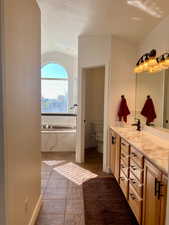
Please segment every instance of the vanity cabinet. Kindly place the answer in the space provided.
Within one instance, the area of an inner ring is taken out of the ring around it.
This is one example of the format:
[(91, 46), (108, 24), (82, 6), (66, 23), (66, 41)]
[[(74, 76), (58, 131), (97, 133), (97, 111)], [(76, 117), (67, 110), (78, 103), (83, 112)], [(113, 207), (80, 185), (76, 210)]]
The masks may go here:
[(137, 220), (140, 225), (165, 225), (166, 210), (167, 196), (167, 187), (168, 179), (167, 175), (163, 173), (160, 169), (155, 166), (138, 150), (132, 146), (125, 140), (115, 133), (112, 133), (115, 141), (112, 141), (111, 156), (111, 163), (112, 171), (118, 182), (121, 189)]
[(166, 213), (167, 197), (167, 193), (168, 177), (166, 175), (162, 175), (162, 185), (164, 185), (160, 187), (162, 188), (161, 191), (161, 210), (160, 221), (160, 225), (164, 225), (165, 223)]

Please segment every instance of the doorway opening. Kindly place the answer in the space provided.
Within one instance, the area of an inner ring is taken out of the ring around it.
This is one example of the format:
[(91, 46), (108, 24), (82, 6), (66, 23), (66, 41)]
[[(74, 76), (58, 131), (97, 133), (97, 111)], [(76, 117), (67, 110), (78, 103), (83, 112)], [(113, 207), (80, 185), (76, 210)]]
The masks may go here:
[(102, 67), (98, 67), (85, 69), (84, 77), (83, 82), (84, 80), (84, 130), (85, 128), (84, 137), (84, 149), (85, 153), (84, 156), (84, 160), (86, 164), (90, 163), (91, 166), (95, 164), (95, 168), (91, 168), (92, 170), (94, 169), (98, 170), (94, 172), (97, 172), (102, 171), (103, 167), (103, 157), (104, 135), (104, 100), (105, 78), (105, 68), (103, 65)]

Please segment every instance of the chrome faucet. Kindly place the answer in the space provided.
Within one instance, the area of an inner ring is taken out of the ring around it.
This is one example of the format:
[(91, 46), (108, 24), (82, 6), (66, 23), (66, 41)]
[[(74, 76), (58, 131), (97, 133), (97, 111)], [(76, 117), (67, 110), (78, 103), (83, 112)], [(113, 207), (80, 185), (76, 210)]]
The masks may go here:
[(138, 128), (135, 130), (140, 131), (141, 131), (141, 123), (140, 119), (137, 119), (137, 123), (133, 124), (132, 125), (132, 126), (136, 126)]

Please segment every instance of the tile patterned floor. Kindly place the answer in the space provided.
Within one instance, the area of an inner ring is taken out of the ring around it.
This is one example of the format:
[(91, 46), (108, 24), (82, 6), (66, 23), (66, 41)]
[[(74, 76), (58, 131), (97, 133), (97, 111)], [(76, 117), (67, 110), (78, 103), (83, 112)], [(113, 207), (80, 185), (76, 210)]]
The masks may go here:
[[(84, 216), (84, 210), (83, 195), (82, 186), (76, 183), (71, 181), (69, 178), (62, 175), (57, 171), (53, 168), (59, 168), (59, 166), (63, 166), (71, 162), (74, 163), (75, 161), (75, 155), (72, 153), (42, 153), (42, 183), (43, 205), (39, 217), (37, 221), (36, 225), (85, 225)], [(86, 169), (94, 173), (102, 174), (101, 170), (102, 164), (102, 155), (92, 152), (88, 156), (88, 160), (86, 157), (86, 163), (79, 166)]]

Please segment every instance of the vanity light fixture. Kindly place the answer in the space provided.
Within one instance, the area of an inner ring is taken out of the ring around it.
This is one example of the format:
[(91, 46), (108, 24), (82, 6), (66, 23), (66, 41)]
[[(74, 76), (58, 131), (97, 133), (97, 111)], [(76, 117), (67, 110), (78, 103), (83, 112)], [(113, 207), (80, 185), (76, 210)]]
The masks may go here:
[(145, 54), (141, 57), (137, 63), (135, 69), (134, 67), (134, 71), (135, 73), (148, 72), (153, 73), (159, 71), (169, 68), (169, 53), (165, 53), (162, 55), (158, 57), (156, 57), (156, 50), (154, 49), (150, 52)]

